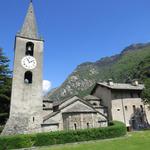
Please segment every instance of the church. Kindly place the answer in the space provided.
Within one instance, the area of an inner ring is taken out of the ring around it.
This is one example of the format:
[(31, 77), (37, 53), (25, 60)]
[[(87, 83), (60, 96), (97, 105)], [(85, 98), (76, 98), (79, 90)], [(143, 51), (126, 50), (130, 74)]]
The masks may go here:
[(73, 130), (91, 128), (106, 127), (110, 121), (115, 120), (121, 121), (125, 123), (128, 128), (140, 129), (148, 126), (150, 122), (150, 118), (146, 116), (150, 116), (147, 107), (143, 103), (141, 97), (141, 93), (144, 88), (144, 85), (140, 84), (136, 81), (135, 83), (127, 84), (121, 84), (113, 83), (113, 81), (109, 81), (104, 83), (97, 83), (91, 93), (87, 96), (83, 98), (77, 97), (79, 96), (74, 96), (59, 102), (52, 101), (47, 98), (43, 97), (42, 90), (42, 82), (43, 54), (44, 40), (38, 36), (37, 27), (35, 14), (32, 1), (31, 0), (22, 28), (19, 33), (16, 34), (15, 41), (15, 53), (13, 75), (12, 90), (10, 110), (10, 115), (8, 120), (2, 133), (2, 135), (25, 134), (32, 133), (45, 132), (67, 130)]

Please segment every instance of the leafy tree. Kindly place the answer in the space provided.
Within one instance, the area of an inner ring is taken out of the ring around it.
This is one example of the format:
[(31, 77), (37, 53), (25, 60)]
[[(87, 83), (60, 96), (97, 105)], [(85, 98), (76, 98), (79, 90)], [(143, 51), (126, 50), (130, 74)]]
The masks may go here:
[(2, 50), (0, 47), (0, 123), (1, 125), (5, 123), (6, 119), (8, 118), (9, 112), (10, 101), (11, 93), (11, 72), (9, 68), (9, 59), (5, 56), (4, 55)]
[(145, 102), (149, 104), (150, 104), (150, 88), (145, 88), (142, 94), (142, 96)]
[[(142, 96), (146, 103), (150, 104), (150, 77), (146, 77), (148, 78), (144, 79), (145, 88), (142, 94)], [(149, 73), (149, 75), (150, 75), (150, 74)]]

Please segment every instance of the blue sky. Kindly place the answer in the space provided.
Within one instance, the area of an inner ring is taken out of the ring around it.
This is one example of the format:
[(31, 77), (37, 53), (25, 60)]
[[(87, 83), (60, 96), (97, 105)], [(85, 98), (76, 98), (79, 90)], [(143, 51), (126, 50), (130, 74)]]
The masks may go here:
[[(33, 0), (34, 5), (38, 24), (39, 32), (45, 40), (44, 61), (43, 78), (52, 82), (52, 87), (56, 87), (60, 85), (75, 68), (80, 64), (87, 61), (95, 61), (105, 56), (110, 56), (118, 53), (125, 47), (133, 43), (150, 42), (150, 0)], [(4, 50), (5, 54), (8, 56), (11, 61), (11, 69), (12, 67), (14, 50), (13, 52), (14, 42), (16, 32), (20, 30), (24, 20), (28, 6), (30, 0), (1, 0), (0, 11), (0, 45)]]

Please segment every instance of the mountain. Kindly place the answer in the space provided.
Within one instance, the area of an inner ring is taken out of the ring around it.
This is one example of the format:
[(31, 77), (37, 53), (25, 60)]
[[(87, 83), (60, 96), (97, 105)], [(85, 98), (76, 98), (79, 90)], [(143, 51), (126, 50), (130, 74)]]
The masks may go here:
[(95, 62), (86, 62), (79, 65), (68, 77), (61, 86), (51, 92), (51, 90), (48, 94), (49, 99), (56, 101), (69, 97), (73, 95), (77, 95), (81, 97), (85, 96), (85, 95), (89, 94), (89, 93), (95, 84), (96, 82), (110, 79), (110, 78), (114, 80), (114, 82), (127, 82), (137, 76), (136, 73), (141, 62), (149, 56), (150, 56), (150, 43), (143, 44), (139, 43), (140, 44), (134, 44), (127, 47), (119, 54), (110, 57), (106, 57), (99, 60)]

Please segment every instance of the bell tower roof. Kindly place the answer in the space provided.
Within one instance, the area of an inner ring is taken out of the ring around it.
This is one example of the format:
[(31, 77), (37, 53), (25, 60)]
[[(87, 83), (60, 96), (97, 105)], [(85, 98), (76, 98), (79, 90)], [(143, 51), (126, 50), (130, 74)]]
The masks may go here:
[(30, 3), (25, 19), (24, 23), (21, 30), (19, 34), (20, 36), (30, 38), (37, 39), (39, 38), (38, 33), (37, 25), (36, 23), (36, 19), (34, 11), (34, 9), (33, 5), (32, 0), (30, 2)]

